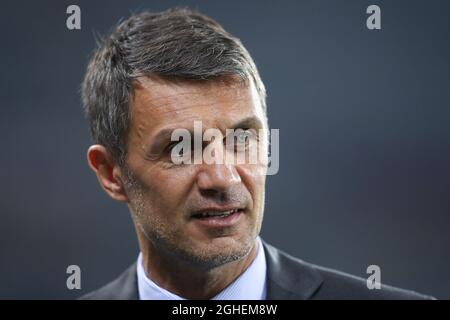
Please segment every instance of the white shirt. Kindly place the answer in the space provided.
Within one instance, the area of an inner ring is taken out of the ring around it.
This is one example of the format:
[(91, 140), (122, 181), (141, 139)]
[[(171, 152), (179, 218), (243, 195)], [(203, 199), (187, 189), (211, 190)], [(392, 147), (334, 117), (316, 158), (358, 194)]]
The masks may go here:
[[(213, 298), (211, 300), (265, 300), (266, 296), (266, 261), (261, 239), (257, 236), (257, 254), (255, 258), (248, 268), (234, 281), (227, 287)], [(185, 299), (160, 287), (150, 279), (150, 276), (147, 276), (143, 266), (142, 253), (140, 253), (138, 258), (137, 267), (137, 273), (138, 289), (140, 300), (185, 300)]]

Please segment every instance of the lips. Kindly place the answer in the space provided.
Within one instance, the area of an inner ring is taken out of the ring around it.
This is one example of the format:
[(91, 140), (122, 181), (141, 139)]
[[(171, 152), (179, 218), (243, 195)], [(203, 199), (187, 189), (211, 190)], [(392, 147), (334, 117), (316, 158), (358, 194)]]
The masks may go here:
[(226, 210), (204, 210), (193, 214), (192, 217), (195, 218), (202, 219), (215, 217), (220, 218), (224, 218), (234, 214), (242, 210), (243, 209), (237, 208), (234, 209)]
[(234, 205), (214, 206), (206, 206), (202, 207), (198, 210), (192, 212), (190, 216), (190, 223), (201, 230), (208, 232), (213, 232), (214, 235), (230, 232), (246, 221), (245, 216), (247, 213), (246, 205), (235, 203)]
[(244, 221), (242, 218), (245, 212), (243, 208), (230, 208), (222, 209), (216, 208), (212, 209), (210, 208), (199, 211), (191, 215), (191, 222), (197, 226), (201, 228), (205, 228), (209, 230), (224, 230), (230, 228), (235, 227)]

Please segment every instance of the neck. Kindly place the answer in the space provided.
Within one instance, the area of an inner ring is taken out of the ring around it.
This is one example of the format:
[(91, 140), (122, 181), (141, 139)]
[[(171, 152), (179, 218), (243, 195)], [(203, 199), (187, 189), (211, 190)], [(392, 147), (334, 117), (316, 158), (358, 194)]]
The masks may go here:
[(249, 253), (244, 257), (238, 260), (213, 268), (205, 270), (193, 265), (157, 251), (155, 247), (146, 238), (145, 241), (140, 241), (144, 269), (147, 275), (151, 274), (151, 280), (161, 287), (181, 297), (188, 299), (200, 299), (204, 300), (211, 299), (227, 287), (247, 269), (255, 258), (258, 249), (256, 241)]

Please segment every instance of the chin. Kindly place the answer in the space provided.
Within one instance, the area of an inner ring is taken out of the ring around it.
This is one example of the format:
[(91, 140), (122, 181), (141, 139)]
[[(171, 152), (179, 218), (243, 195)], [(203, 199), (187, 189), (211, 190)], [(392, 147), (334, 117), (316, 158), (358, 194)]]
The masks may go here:
[(230, 236), (221, 237), (212, 239), (210, 243), (201, 245), (197, 253), (201, 252), (200, 256), (203, 256), (203, 259), (208, 260), (226, 263), (238, 260), (244, 257), (249, 254), (255, 242), (253, 237), (248, 236), (244, 237)]
[(224, 236), (202, 241), (194, 241), (197, 243), (191, 243), (183, 248), (179, 248), (178, 252), (178, 256), (187, 262), (193, 264), (202, 269), (212, 269), (228, 263), (242, 259), (249, 254), (254, 244), (254, 239), (250, 237), (242, 238), (242, 236), (238, 237), (234, 236)]

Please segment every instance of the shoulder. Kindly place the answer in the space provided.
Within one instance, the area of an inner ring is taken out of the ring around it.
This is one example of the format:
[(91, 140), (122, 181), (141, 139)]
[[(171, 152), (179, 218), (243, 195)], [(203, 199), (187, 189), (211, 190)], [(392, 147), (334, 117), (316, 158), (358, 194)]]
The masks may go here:
[(367, 285), (367, 280), (363, 278), (359, 277), (335, 270), (314, 265), (311, 264), (310, 267), (318, 271), (323, 279), (323, 282), (321, 286), (314, 296), (313, 299), (356, 299), (365, 300), (369, 299), (386, 300), (424, 300), (433, 299), (433, 297), (418, 293), (414, 291), (402, 289), (381, 283), (380, 289), (369, 289)]
[(434, 299), (433, 297), (402, 289), (382, 284), (380, 289), (368, 289), (366, 279), (328, 268), (309, 263), (294, 257), (264, 242), (268, 272), (268, 292), (269, 298), (276, 299), (320, 299), (325, 300), (330, 299), (345, 300), (343, 299), (365, 300), (369, 299), (380, 300), (405, 300), (428, 299)]
[(136, 271), (136, 263), (135, 263), (122, 273), (118, 278), (102, 287), (79, 298), (81, 300), (137, 300), (138, 298), (137, 278)]

